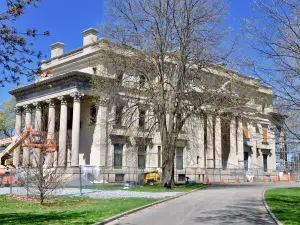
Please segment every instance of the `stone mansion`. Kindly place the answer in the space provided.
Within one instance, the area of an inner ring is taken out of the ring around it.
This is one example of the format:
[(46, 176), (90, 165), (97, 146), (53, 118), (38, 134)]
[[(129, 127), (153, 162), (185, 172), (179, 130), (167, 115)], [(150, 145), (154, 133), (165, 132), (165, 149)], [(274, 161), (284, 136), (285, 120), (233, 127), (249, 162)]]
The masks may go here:
[[(111, 179), (122, 179), (125, 170), (130, 167), (139, 169), (154, 170), (161, 170), (162, 162), (162, 149), (158, 131), (147, 137), (148, 140), (141, 145), (140, 140), (145, 138), (137, 132), (128, 133), (124, 127), (110, 126), (107, 121), (110, 117), (118, 114), (118, 107), (109, 108), (103, 101), (95, 105), (94, 94), (91, 90), (91, 79), (96, 75), (112, 81), (116, 80), (117, 72), (110, 68), (109, 75), (100, 73), (108, 68), (97, 59), (97, 53), (99, 46), (105, 45), (102, 39), (98, 39), (98, 30), (91, 28), (83, 32), (83, 46), (70, 52), (64, 53), (64, 44), (59, 42), (51, 45), (51, 59), (42, 62), (42, 69), (45, 73), (37, 79), (35, 83), (9, 91), (16, 99), (16, 123), (15, 128), (16, 134), (20, 134), (24, 125), (32, 124), (35, 130), (46, 129), (49, 135), (54, 135), (57, 140), (57, 151), (53, 153), (48, 153), (53, 160), (53, 166), (61, 166), (76, 167), (80, 165), (93, 165), (108, 168), (112, 171)], [(223, 121), (219, 115), (213, 115), (208, 112), (204, 117), (200, 117), (194, 124), (193, 132), (180, 134), (175, 156), (175, 169), (178, 174), (184, 174), (187, 168), (195, 168), (199, 174), (204, 174), (206, 169), (231, 168), (262, 168), (267, 174), (276, 171), (275, 136), (275, 129), (282, 116), (273, 112), (272, 104), (273, 98), (272, 88), (261, 85), (258, 79), (245, 76), (235, 71), (227, 69), (222, 66), (218, 66), (211, 72), (211, 76), (229, 76), (234, 73), (244, 85), (254, 88), (259, 100), (254, 99), (240, 109), (243, 113), (243, 118), (233, 113), (229, 122)], [(13, 161), (15, 166), (29, 165), (35, 150), (20, 147), (14, 150)], [(142, 118), (148, 113), (140, 109), (136, 126), (144, 126)], [(119, 174), (118, 178), (114, 178), (112, 174)]]

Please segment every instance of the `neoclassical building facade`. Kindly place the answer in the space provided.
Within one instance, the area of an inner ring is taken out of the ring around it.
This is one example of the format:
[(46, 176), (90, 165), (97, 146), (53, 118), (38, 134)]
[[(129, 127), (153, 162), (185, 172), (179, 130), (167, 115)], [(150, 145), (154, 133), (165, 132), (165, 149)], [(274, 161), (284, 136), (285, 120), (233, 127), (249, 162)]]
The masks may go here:
[[(101, 39), (97, 40), (98, 30), (91, 28), (83, 32), (83, 46), (70, 52), (64, 53), (64, 43), (56, 43), (51, 46), (51, 59), (42, 62), (43, 75), (39, 77), (35, 83), (9, 91), (16, 99), (16, 123), (15, 128), (16, 134), (20, 134), (24, 126), (32, 125), (34, 129), (46, 131), (48, 137), (55, 137), (57, 141), (57, 151), (53, 153), (47, 153), (49, 162), (54, 166), (78, 167), (80, 165), (93, 165), (109, 169), (111, 173), (110, 180), (126, 180), (126, 169), (133, 168), (148, 170), (161, 170), (162, 162), (162, 150), (160, 141), (159, 132), (155, 132), (147, 137), (146, 143), (145, 136), (133, 128), (145, 125), (143, 119), (138, 119), (134, 125), (131, 132), (127, 132), (126, 126), (115, 126), (123, 123), (119, 119), (112, 120), (118, 113), (118, 107), (110, 107), (105, 100), (100, 100), (96, 105), (94, 96), (98, 94), (92, 91), (91, 79), (96, 76), (113, 83), (119, 77), (114, 69), (98, 61), (97, 52), (106, 43)], [(241, 83), (254, 89), (258, 97), (249, 101), (244, 107), (232, 112), (225, 119), (219, 114), (215, 114), (209, 111), (189, 122), (193, 125), (187, 127), (187, 131), (179, 135), (175, 158), (175, 169), (177, 174), (186, 174), (188, 169), (193, 168), (194, 173), (200, 174), (205, 174), (208, 169), (244, 168), (248, 170), (254, 168), (262, 168), (267, 174), (276, 171), (275, 134), (277, 123), (282, 117), (274, 112), (272, 107), (273, 95), (271, 88), (261, 85), (258, 79), (245, 76), (221, 66), (211, 72), (213, 76), (229, 76), (233, 74), (239, 77)], [(31, 164), (36, 150), (18, 147), (13, 154), (13, 162), (15, 166), (25, 166)], [(144, 118), (148, 112), (140, 109), (138, 117)], [(115, 121), (113, 125), (108, 124), (110, 120)]]

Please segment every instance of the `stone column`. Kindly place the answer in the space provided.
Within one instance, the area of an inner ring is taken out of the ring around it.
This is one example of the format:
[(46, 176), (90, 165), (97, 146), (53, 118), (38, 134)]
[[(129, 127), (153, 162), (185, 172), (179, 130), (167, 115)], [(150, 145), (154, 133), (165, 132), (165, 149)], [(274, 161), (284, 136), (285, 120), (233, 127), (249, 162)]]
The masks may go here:
[(213, 125), (214, 127), (213, 121), (213, 117), (211, 113), (207, 114), (207, 145), (206, 160), (207, 162), (206, 167), (209, 169), (213, 169), (214, 167), (214, 158), (213, 145), (214, 147), (213, 140)]
[[(31, 120), (32, 106), (30, 105), (25, 105), (25, 114), (26, 112), (25, 119), (25, 129), (29, 128), (31, 125)], [(30, 163), (30, 148), (26, 147), (23, 147), (23, 166), (28, 167)], [(27, 140), (24, 141), (27, 142)]]
[(107, 120), (107, 101), (101, 101), (99, 106), (98, 108), (97, 115), (94, 132), (93, 135), (93, 141), (91, 149), (90, 160), (90, 164), (95, 165), (103, 166), (107, 165), (108, 152), (107, 137), (107, 131), (108, 127)]
[[(16, 117), (15, 128), (15, 138), (17, 138), (20, 134), (21, 136), (21, 123), (22, 125), (21, 107), (16, 107), (15, 110)], [(20, 146), (16, 147), (18, 148), (15, 148), (13, 156), (13, 165), (17, 167), (20, 166)]]
[(66, 158), (67, 154), (66, 150), (67, 144), (67, 104), (66, 97), (64, 96), (62, 97), (59, 98), (59, 99), (61, 103), (60, 115), (59, 142), (58, 161), (58, 166), (66, 166)]
[(215, 121), (215, 164), (217, 168), (222, 168), (222, 151), (221, 130), (221, 119), (219, 115), (217, 115)]
[[(48, 126), (47, 139), (55, 139), (55, 104), (54, 99), (48, 99), (47, 102), (49, 106), (48, 117)], [(46, 166), (53, 166), (54, 162), (54, 153), (52, 152), (48, 152), (47, 154), (46, 152), (46, 157), (45, 161)], [(46, 150), (45, 148), (44, 150)]]
[[(36, 110), (35, 119), (35, 123), (34, 130), (37, 132), (41, 132), (42, 128), (42, 106), (40, 102), (34, 104)], [(36, 167), (36, 166), (40, 165), (41, 161), (41, 149), (37, 148), (35, 148), (33, 155), (33, 160), (32, 165)]]
[(71, 166), (77, 167), (78, 165), (79, 167), (79, 148), (80, 130), (80, 101), (82, 96), (80, 93), (76, 93), (73, 95), (72, 96), (74, 100), (73, 107), (73, 112), (72, 131), (72, 143), (71, 162)]
[[(239, 168), (244, 168), (244, 149), (243, 132), (243, 122), (241, 117), (237, 117), (237, 142), (238, 160), (238, 164)], [(248, 133), (249, 135), (249, 130)], [(249, 166), (249, 161), (248, 164)]]

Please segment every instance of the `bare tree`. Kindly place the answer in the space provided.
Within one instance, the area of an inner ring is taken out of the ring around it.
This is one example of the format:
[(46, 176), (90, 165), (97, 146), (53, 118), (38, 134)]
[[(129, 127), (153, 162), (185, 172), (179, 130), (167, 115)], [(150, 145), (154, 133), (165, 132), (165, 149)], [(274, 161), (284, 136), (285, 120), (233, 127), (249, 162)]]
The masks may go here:
[(45, 204), (44, 203), (45, 198), (53, 195), (68, 182), (70, 177), (68, 175), (66, 166), (57, 166), (63, 164), (58, 161), (63, 161), (66, 159), (59, 158), (57, 153), (55, 154), (58, 148), (57, 144), (58, 135), (55, 133), (50, 133), (46, 131), (50, 125), (54, 121), (50, 121), (45, 115), (42, 118), (42, 124), (35, 123), (35, 130), (31, 130), (27, 138), (22, 145), (27, 148), (31, 148), (32, 152), (31, 162), (27, 165), (17, 168), (17, 179), (19, 179), (28, 196), (38, 196), (41, 204)]
[[(275, 108), (280, 112), (287, 113), (292, 110), (298, 111), (300, 107), (300, 91), (299, 87), (300, 71), (300, 48), (299, 44), (300, 40), (300, 2), (296, 0), (270, 0), (266, 1), (254, 1), (253, 18), (244, 19), (244, 32), (249, 43), (252, 48), (251, 53), (252, 57), (247, 58), (246, 63), (256, 76), (258, 76), (264, 83), (273, 87), (274, 93), (278, 98), (278, 103)], [(299, 139), (299, 132), (289, 128), (292, 123), (285, 127), (288, 129)]]
[[(185, 131), (188, 125), (187, 121), (200, 117), (204, 110), (208, 110), (212, 113), (229, 110), (240, 104), (244, 94), (233, 94), (234, 84), (239, 84), (238, 80), (239, 74), (233, 71), (224, 72), (224, 67), (215, 63), (227, 60), (228, 55), (232, 49), (227, 49), (225, 54), (219, 54), (226, 51), (219, 48), (228, 31), (221, 25), (226, 15), (227, 1), (187, 0), (160, 0), (156, 1), (130, 0), (119, 1), (113, 0), (107, 2), (109, 20), (104, 27), (103, 31), (110, 40), (101, 39), (99, 46), (99, 53), (101, 62), (107, 65), (106, 69), (100, 68), (102, 75), (115, 74), (114, 80), (95, 79), (94, 87), (103, 100), (105, 95), (115, 107), (114, 111), (123, 113), (116, 116), (115, 123), (123, 125), (127, 127), (134, 124), (143, 131), (147, 131), (146, 137), (151, 133), (158, 131), (160, 135), (162, 147), (162, 172), (163, 182), (172, 181), (174, 176), (174, 158), (179, 135)], [(219, 72), (225, 75), (217, 76)]]
[(36, 166), (20, 167), (17, 170), (17, 177), (25, 190), (28, 196), (34, 196), (32, 197), (38, 196), (40, 204), (44, 204), (45, 199), (50, 196), (57, 194), (58, 189), (63, 188), (64, 186), (69, 180), (68, 174), (66, 174), (66, 167), (57, 167), (49, 165), (44, 164), (47, 154), (45, 151), (41, 151), (40, 154), (37, 154), (40, 158), (33, 157), (33, 162)]

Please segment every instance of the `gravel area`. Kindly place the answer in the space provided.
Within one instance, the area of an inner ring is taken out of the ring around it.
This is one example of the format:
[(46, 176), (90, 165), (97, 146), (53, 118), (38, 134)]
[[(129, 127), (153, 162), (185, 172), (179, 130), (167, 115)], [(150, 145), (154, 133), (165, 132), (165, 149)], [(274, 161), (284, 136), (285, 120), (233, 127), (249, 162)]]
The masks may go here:
[[(82, 192), (84, 196), (86, 196), (94, 198), (131, 198), (135, 197), (142, 198), (162, 198), (175, 196), (183, 193), (179, 192), (138, 192), (134, 191), (118, 190), (98, 190), (86, 189), (82, 189)], [(54, 191), (53, 195), (60, 196), (80, 196), (80, 192), (79, 188), (66, 188), (62, 189), (58, 189)], [(26, 191), (24, 188), (14, 187), (12, 189), (12, 193), (16, 195), (26, 195)], [(8, 187), (4, 187), (0, 188), (0, 195), (10, 194), (10, 188)]]
[(182, 192), (141, 192), (131, 191), (119, 190), (116, 190), (112, 191), (99, 191), (86, 194), (88, 196), (94, 198), (134, 198), (132, 197), (141, 198), (162, 198), (176, 196), (180, 194), (182, 194)]

